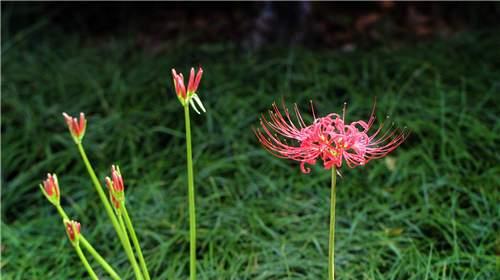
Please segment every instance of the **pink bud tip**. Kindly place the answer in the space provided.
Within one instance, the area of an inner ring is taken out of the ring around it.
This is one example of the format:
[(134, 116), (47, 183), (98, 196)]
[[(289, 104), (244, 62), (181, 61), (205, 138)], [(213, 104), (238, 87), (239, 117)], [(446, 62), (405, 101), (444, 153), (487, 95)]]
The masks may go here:
[(51, 173), (47, 174), (47, 179), (43, 181), (43, 187), (48, 197), (56, 202), (58, 202), (60, 197), (60, 193), (59, 188), (57, 177), (55, 174), (49, 174)]
[(67, 220), (65, 221), (66, 229), (67, 233), (70, 240), (73, 242), (77, 239), (80, 233), (81, 229), (80, 223), (72, 220)]
[(66, 122), (71, 134), (75, 140), (75, 141), (79, 142), (83, 138), (86, 128), (86, 121), (85, 114), (80, 112), (79, 119), (71, 117), (71, 116), (66, 113), (63, 113)]

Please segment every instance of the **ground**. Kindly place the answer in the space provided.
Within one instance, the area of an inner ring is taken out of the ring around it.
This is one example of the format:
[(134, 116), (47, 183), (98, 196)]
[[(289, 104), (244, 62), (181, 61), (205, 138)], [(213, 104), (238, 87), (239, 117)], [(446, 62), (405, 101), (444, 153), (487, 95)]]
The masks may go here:
[[(170, 68), (175, 67), (185, 73), (191, 65), (202, 65), (205, 73), (198, 92), (208, 111), (202, 115), (193, 114), (193, 136), (198, 226), (198, 279), (324, 279), (327, 271), (327, 252), (329, 201), (329, 172), (316, 165), (309, 174), (301, 174), (298, 164), (273, 157), (261, 148), (252, 130), (273, 102), (297, 103), (310, 121), (309, 100), (314, 102), (318, 115), (341, 111), (347, 101), (347, 120), (367, 119), (376, 96), (378, 118), (408, 129), (411, 133), (406, 142), (389, 157), (355, 169), (342, 168), (337, 195), (336, 270), (338, 279), (493, 279), (500, 248), (498, 237), (500, 209), (498, 205), (500, 176), (498, 145), (500, 141), (498, 115), (500, 40), (497, 31), (464, 31), (446, 40), (354, 51), (349, 53), (333, 50), (310, 50), (302, 48), (274, 48), (248, 54), (232, 43), (187, 44), (182, 42), (167, 45), (161, 52), (150, 52), (123, 38), (93, 44), (77, 35), (41, 36), (36, 28), (12, 36), (2, 35), (2, 279), (82, 279), (87, 277), (68, 241), (56, 211), (44, 198), (37, 186), (49, 171), (59, 174), (63, 206), (71, 217), (81, 222), (83, 232), (124, 278), (130, 279), (133, 273), (101, 206), (63, 120), (62, 112), (88, 114), (88, 126), (84, 144), (101, 180), (107, 175), (111, 164), (118, 163), (125, 178), (127, 203), (154, 279), (186, 279), (188, 268), (188, 223), (183, 112), (171, 85)], [(106, 275), (92, 262), (99, 275)]]

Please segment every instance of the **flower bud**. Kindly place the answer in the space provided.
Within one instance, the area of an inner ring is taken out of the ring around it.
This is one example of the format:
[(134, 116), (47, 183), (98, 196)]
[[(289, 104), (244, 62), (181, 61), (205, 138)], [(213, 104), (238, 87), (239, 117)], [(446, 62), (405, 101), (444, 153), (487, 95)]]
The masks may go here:
[(112, 164), (111, 173), (111, 178), (106, 176), (105, 181), (110, 195), (110, 199), (115, 209), (115, 210), (119, 211), (120, 207), (125, 201), (124, 189), (124, 185), (120, 170), (118, 166)]
[(200, 114), (198, 107), (204, 112), (206, 111), (198, 95), (197, 94), (197, 90), (202, 77), (203, 71), (201, 66), (198, 71), (199, 72), (195, 72), (194, 68), (191, 68), (187, 87), (187, 91), (184, 82), (184, 78), (182, 73), (177, 74), (176, 70), (172, 68), (172, 73), (175, 91), (179, 100), (183, 106), (191, 105), (196, 112)]
[(47, 174), (47, 179), (43, 181), (43, 185), (41, 184), (40, 183), (40, 188), (45, 197), (54, 205), (56, 206), (60, 204), (60, 192), (59, 188), (58, 181), (56, 174), (49, 174), (51, 173)]
[(86, 119), (84, 113), (80, 113), (79, 121), (77, 118), (74, 118), (69, 115), (65, 113), (63, 113), (66, 122), (72, 136), (76, 144), (80, 144), (84, 136), (86, 128)]
[(64, 220), (64, 222), (66, 230), (68, 237), (73, 245), (75, 246), (78, 245), (80, 233), (81, 228), (80, 223), (73, 220)]

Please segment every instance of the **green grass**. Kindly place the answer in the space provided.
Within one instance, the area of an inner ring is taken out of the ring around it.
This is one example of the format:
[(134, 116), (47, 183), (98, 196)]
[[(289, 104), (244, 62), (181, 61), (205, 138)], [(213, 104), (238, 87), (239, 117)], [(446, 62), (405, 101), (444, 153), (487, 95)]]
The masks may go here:
[[(500, 38), (496, 32), (467, 32), (449, 40), (403, 47), (397, 50), (379, 49), (347, 53), (298, 49), (270, 49), (249, 55), (230, 43), (190, 46), (182, 42), (168, 44), (163, 53), (151, 54), (122, 39), (99, 44), (74, 36), (41, 35), (36, 31), (16, 37), (3, 34), (2, 67), (2, 279), (81, 279), (87, 276), (67, 238), (56, 211), (39, 192), (38, 185), (49, 171), (59, 175), (63, 206), (70, 216), (82, 222), (82, 231), (123, 277), (131, 280), (133, 273), (100, 204), (61, 115), (63, 111), (73, 114), (83, 111), (88, 115), (88, 128), (84, 144), (100, 179), (107, 174), (112, 163), (120, 164), (127, 188), (127, 203), (154, 279), (186, 279), (188, 274), (189, 244), (183, 113), (171, 86), (170, 68), (174, 67), (184, 72), (192, 65), (203, 65), (205, 73), (199, 92), (208, 112), (200, 116), (193, 114), (193, 138), (196, 181), (199, 255), (198, 274), (200, 279), (325, 279), (327, 274), (329, 191), (329, 173), (317, 165), (309, 175), (301, 174), (297, 164), (274, 158), (260, 147), (251, 129), (274, 100), (298, 103), (307, 116), (308, 100), (314, 100), (318, 113), (340, 112), (344, 101), (348, 102), (348, 121), (368, 117), (375, 95), (377, 99), (377, 114), (382, 120), (388, 113), (394, 122), (409, 129), (411, 134), (407, 141), (386, 160), (373, 161), (365, 167), (354, 169), (343, 168), (337, 192), (336, 273), (339, 279), (494, 279), (495, 261), (499, 254), (500, 179), (499, 150)], [(105, 275), (95, 262), (90, 262), (101, 276)]]

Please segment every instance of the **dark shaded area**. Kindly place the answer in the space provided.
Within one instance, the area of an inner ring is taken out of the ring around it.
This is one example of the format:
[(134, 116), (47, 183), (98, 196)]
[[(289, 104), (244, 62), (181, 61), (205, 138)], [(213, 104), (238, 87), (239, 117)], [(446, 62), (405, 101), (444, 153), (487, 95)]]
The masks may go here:
[(469, 29), (490, 29), (499, 28), (500, 4), (492, 2), (481, 3), (395, 2), (390, 1), (325, 3), (300, 2), (250, 2), (240, 3), (218, 2), (166, 2), (132, 3), (128, 2), (84, 3), (1, 3), (4, 13), (3, 22), (9, 21), (8, 28), (13, 32), (24, 29), (40, 21), (47, 21), (52, 29), (70, 33), (78, 33), (86, 37), (105, 39), (116, 36), (127, 36), (142, 46), (155, 50), (165, 43), (181, 38), (194, 43), (222, 42), (232, 41), (248, 49), (255, 49), (269, 45), (297, 44), (317, 48), (342, 48), (349, 51), (358, 46), (367, 47), (386, 43), (397, 44), (402, 41), (417, 41), (432, 38), (446, 38), (458, 32)]

